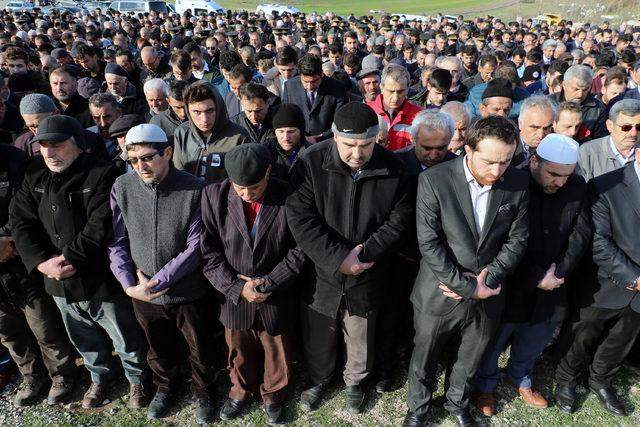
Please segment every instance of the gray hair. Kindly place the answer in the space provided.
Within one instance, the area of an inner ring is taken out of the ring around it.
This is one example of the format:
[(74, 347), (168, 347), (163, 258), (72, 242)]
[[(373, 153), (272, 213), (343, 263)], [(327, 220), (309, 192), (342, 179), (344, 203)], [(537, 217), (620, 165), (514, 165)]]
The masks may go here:
[(159, 78), (155, 78), (146, 81), (143, 87), (143, 91), (145, 95), (150, 92), (157, 91), (161, 91), (166, 98), (168, 91), (168, 84), (163, 80)]
[(617, 123), (618, 114), (622, 113), (626, 116), (637, 116), (640, 112), (640, 100), (628, 98), (629, 99), (624, 99), (617, 102), (611, 107), (609, 114), (609, 118), (612, 122)]
[(573, 80), (577, 80), (578, 84), (583, 87), (590, 86), (593, 80), (593, 74), (591, 68), (585, 65), (576, 64), (568, 68), (564, 75), (563, 81), (567, 83)]
[(557, 111), (558, 107), (556, 103), (548, 97), (544, 95), (536, 95), (526, 98), (522, 103), (520, 109), (519, 118), (519, 122), (529, 110), (536, 108), (549, 110), (552, 112), (554, 121), (557, 116)]
[(429, 109), (419, 112), (414, 118), (411, 127), (411, 137), (413, 142), (415, 143), (421, 128), (424, 127), (429, 131), (437, 131), (444, 132), (447, 136), (447, 140), (451, 139), (455, 130), (455, 124), (452, 116), (445, 112), (443, 112), (437, 109)]
[(463, 69), (463, 63), (461, 59), (455, 56), (441, 56), (436, 58), (436, 60), (434, 65), (438, 67), (438, 68), (442, 68), (442, 65), (449, 62), (454, 62), (458, 65), (458, 69), (461, 70)]
[(89, 105), (98, 108), (104, 107), (106, 105), (111, 105), (115, 110), (120, 109), (120, 105), (114, 95), (107, 93), (94, 93), (89, 99)]
[(549, 47), (557, 47), (558, 43), (556, 40), (552, 39), (548, 39), (544, 41), (542, 48), (544, 50), (548, 48)]
[(401, 79), (405, 79), (408, 86), (411, 81), (410, 75), (407, 69), (400, 65), (391, 63), (384, 67), (381, 77), (381, 84), (384, 84), (387, 78), (397, 82)]
[(439, 110), (450, 115), (455, 121), (462, 120), (466, 121), (468, 125), (471, 120), (471, 116), (467, 107), (462, 103), (458, 101), (449, 101)]

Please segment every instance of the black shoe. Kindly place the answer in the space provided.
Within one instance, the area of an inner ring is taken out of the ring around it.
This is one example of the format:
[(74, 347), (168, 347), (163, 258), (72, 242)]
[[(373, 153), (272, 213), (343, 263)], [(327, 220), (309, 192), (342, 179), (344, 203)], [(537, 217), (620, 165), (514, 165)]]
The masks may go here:
[(205, 397), (203, 398), (198, 398), (196, 404), (196, 422), (199, 424), (206, 424), (214, 421), (214, 405), (209, 397)]
[(476, 427), (477, 425), (475, 420), (467, 409), (451, 414), (455, 419), (458, 426), (463, 427)]
[(284, 407), (283, 403), (274, 403), (272, 404), (265, 404), (264, 407), (267, 419), (267, 424), (272, 425), (276, 425), (281, 423), (280, 419), (282, 415), (283, 407)]
[(238, 416), (242, 410), (245, 404), (245, 401), (237, 400), (228, 398), (225, 402), (220, 412), (220, 419), (226, 421), (232, 420)]
[(147, 414), (147, 419), (156, 419), (161, 418), (166, 415), (170, 405), (169, 393), (157, 391), (154, 397), (150, 403), (148, 407)]
[(422, 427), (426, 422), (426, 418), (427, 418), (426, 414), (418, 415), (410, 411), (408, 411), (406, 415), (403, 423), (403, 427)]
[(575, 400), (576, 398), (575, 387), (571, 386), (563, 385), (556, 385), (555, 398), (555, 403), (557, 408), (562, 411), (567, 413), (571, 413), (575, 412)]
[(611, 413), (618, 416), (626, 416), (627, 414), (623, 404), (620, 401), (618, 397), (612, 387), (607, 387), (599, 389), (590, 388), (593, 393), (597, 395), (600, 401), (605, 408)]
[(347, 386), (346, 389), (346, 405), (348, 411), (354, 414), (358, 414), (362, 412), (362, 408), (365, 398), (365, 393), (360, 385), (355, 385), (351, 386)]
[(392, 381), (393, 380), (389, 377), (383, 376), (377, 382), (375, 386), (375, 389), (378, 394), (382, 394), (391, 391)]
[(311, 387), (303, 391), (300, 398), (300, 405), (302, 409), (306, 411), (310, 411), (315, 410), (323, 394), (326, 389), (326, 384), (319, 384)]

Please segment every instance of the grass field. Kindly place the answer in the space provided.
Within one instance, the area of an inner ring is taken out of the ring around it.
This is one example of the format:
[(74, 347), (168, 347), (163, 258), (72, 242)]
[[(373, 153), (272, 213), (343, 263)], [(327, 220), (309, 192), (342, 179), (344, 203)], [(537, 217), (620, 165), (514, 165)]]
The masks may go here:
[[(578, 389), (578, 412), (571, 415), (563, 413), (556, 409), (550, 400), (550, 408), (543, 410), (535, 409), (526, 405), (509, 386), (500, 385), (498, 389), (498, 415), (490, 419), (484, 418), (474, 410), (473, 414), (482, 426), (532, 426), (536, 427), (563, 426), (591, 427), (640, 426), (640, 415), (636, 409), (640, 404), (640, 371), (626, 366), (619, 372), (615, 387), (631, 416), (624, 418), (612, 416), (602, 408), (594, 395), (582, 388)], [(146, 419), (144, 410), (131, 410), (126, 408), (125, 394), (128, 386), (122, 381), (113, 387), (109, 397), (113, 400), (100, 409), (87, 411), (78, 408), (78, 403), (68, 405), (66, 409), (50, 408), (43, 404), (25, 409), (14, 408), (10, 403), (11, 393), (0, 396), (0, 425), (13, 427), (92, 426), (135, 427), (142, 426), (195, 426), (194, 406), (189, 402), (187, 384), (176, 395), (174, 408), (169, 417), (161, 421), (150, 422)], [(305, 375), (303, 365), (294, 365), (295, 389), (287, 406), (285, 421), (291, 426), (356, 427), (400, 426), (406, 412), (405, 400), (406, 392), (406, 370), (399, 366), (395, 380), (396, 391), (380, 396), (376, 395), (371, 386), (368, 387), (368, 398), (365, 413), (355, 416), (344, 410), (345, 400), (344, 388), (340, 381), (335, 381), (321, 407), (316, 412), (306, 413), (299, 409), (298, 401), (304, 382)], [(254, 401), (245, 411), (242, 418), (230, 423), (217, 422), (213, 425), (228, 426), (266, 426), (261, 405)], [(549, 399), (553, 393), (552, 369), (548, 360), (544, 359), (537, 365), (535, 375), (537, 388)], [(429, 425), (450, 427), (456, 424), (442, 408), (443, 380), (441, 376)], [(215, 400), (219, 409), (229, 388), (226, 373), (222, 369), (215, 393)], [(76, 392), (76, 398), (80, 399), (87, 382), (86, 378)], [(506, 362), (503, 355), (501, 366)]]
[[(352, 0), (348, 1), (336, 0), (298, 0), (296, 1), (281, 1), (282, 4), (291, 4), (303, 11), (308, 12), (316, 11), (321, 14), (330, 11), (343, 16), (352, 13), (356, 15), (369, 15), (371, 10), (384, 10), (390, 13), (420, 14), (440, 12), (446, 13), (458, 11), (474, 10), (483, 6), (491, 7), (497, 3), (506, 3), (506, 0), (491, 1), (487, 0), (434, 0), (430, 1), (420, 0), (387, 0), (383, 1), (367, 0)], [(221, 0), (219, 3), (226, 8), (254, 10), (259, 1), (251, 0), (239, 0), (235, 1)], [(273, 1), (265, 1), (266, 4)]]

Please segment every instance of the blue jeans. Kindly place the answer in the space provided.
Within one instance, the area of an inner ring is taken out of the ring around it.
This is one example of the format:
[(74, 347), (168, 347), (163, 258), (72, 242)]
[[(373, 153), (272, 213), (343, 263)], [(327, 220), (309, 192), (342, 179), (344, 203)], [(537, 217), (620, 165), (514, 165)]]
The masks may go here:
[(558, 322), (549, 321), (536, 323), (502, 323), (494, 337), (487, 347), (477, 372), (475, 387), (476, 391), (489, 393), (494, 391), (497, 384), (499, 372), (498, 362), (500, 354), (504, 351), (510, 339), (511, 341), (511, 349), (506, 371), (507, 379), (521, 388), (531, 388), (534, 363), (540, 355), (552, 337)]
[(85, 367), (89, 370), (92, 382), (99, 384), (106, 382), (113, 378), (113, 365), (112, 348), (116, 351), (121, 361), (126, 377), (131, 384), (141, 384), (141, 377), (146, 368), (146, 341), (140, 330), (133, 313), (130, 300), (122, 294), (73, 303), (67, 303), (64, 297), (53, 297), (61, 313), (66, 330), (72, 343), (83, 358)]
[(0, 345), (0, 373), (2, 373), (7, 372), (12, 365), (12, 360), (7, 350), (4, 346)]

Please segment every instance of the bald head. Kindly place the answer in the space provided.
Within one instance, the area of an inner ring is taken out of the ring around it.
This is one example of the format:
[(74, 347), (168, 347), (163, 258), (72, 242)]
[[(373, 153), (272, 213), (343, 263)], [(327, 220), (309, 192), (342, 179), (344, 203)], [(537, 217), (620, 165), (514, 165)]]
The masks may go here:
[(157, 53), (154, 48), (150, 46), (147, 46), (142, 49), (140, 53), (140, 57), (143, 67), (147, 70), (151, 71), (155, 71), (159, 64), (159, 58)]

